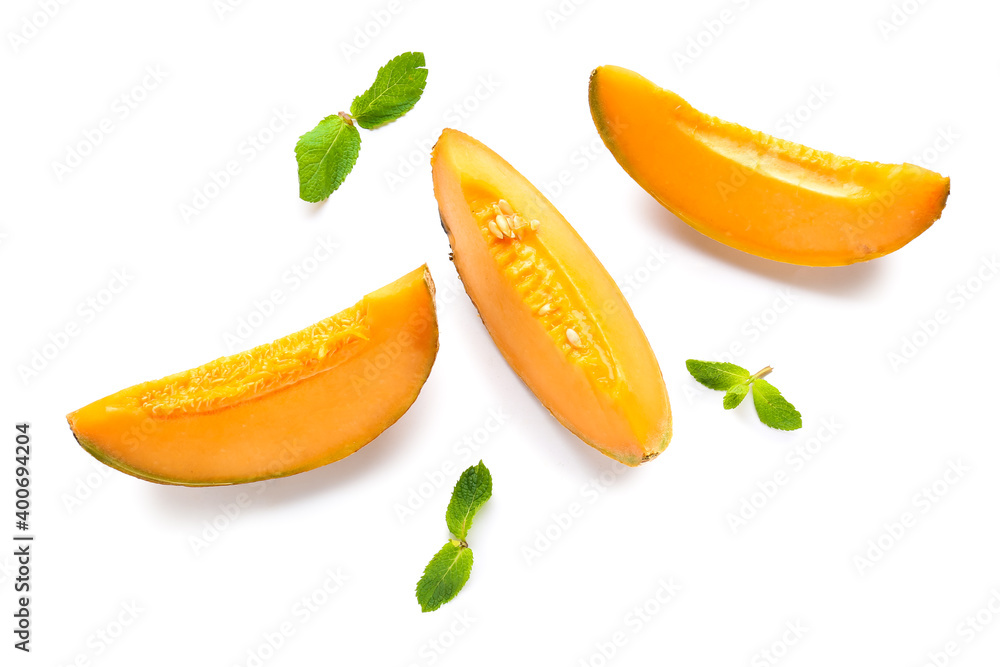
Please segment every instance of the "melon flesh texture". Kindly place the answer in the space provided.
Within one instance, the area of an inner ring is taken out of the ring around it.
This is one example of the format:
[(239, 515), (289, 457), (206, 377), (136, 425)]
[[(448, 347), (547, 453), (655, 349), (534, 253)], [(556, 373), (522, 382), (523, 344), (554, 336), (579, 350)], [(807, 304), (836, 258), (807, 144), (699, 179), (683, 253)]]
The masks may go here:
[(927, 229), (941, 215), (950, 189), (950, 179), (916, 165), (864, 162), (813, 149), (704, 114), (674, 93), (625, 68), (604, 65), (592, 73), (589, 93), (592, 116), (603, 141), (629, 175), (664, 206), (695, 229), (716, 240), (749, 253), (787, 263), (815, 266), (835, 266), (869, 260), (897, 250)]
[[(432, 156), (433, 180), (442, 221), (449, 236), (457, 270), (486, 327), (504, 357), (546, 408), (578, 437), (614, 459), (633, 467), (656, 456), (666, 447), (672, 434), (669, 403), (660, 368), (647, 340), (621, 292), (592, 251), (556, 209), (529, 181), (489, 148), (465, 134), (449, 129), (442, 134)], [(514, 238), (497, 238), (488, 225), (496, 218), (493, 206), (503, 199), (523, 221), (538, 220), (537, 231), (523, 225)], [(573, 332), (579, 340), (572, 344)]]
[(187, 371), (127, 388), (67, 415), (69, 424), (80, 445), (99, 460), (123, 472), (154, 482), (192, 486), (233, 484), (290, 475), (342, 459), (364, 446), (406, 412), (429, 375), (439, 345), (432, 280), (425, 266), (370, 294), (350, 308), (290, 336)]

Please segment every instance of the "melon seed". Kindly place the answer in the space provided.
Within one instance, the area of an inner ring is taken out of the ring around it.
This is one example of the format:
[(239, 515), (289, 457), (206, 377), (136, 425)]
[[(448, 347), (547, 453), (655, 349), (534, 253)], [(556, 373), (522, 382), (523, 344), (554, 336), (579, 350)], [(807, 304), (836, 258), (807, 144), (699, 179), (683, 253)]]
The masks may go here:
[(509, 236), (513, 236), (506, 217), (502, 214), (496, 216), (495, 221), (496, 225), (501, 232), (505, 235)]
[(578, 349), (583, 347), (582, 341), (576, 331), (569, 327), (566, 331), (566, 337), (571, 346)]

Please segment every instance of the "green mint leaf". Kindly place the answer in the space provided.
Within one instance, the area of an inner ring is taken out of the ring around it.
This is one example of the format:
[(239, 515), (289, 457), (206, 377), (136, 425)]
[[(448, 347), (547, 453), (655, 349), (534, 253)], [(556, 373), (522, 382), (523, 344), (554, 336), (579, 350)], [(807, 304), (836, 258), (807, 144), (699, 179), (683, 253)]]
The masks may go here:
[(331, 115), (322, 120), (315, 128), (300, 137), (295, 148), (297, 161), (300, 190), (300, 198), (309, 202), (318, 202), (324, 200), (339, 187), (353, 168), (360, 150), (360, 135), (356, 127), (339, 115)]
[(483, 504), (492, 496), (492, 481), (490, 473), (481, 460), (478, 465), (470, 467), (464, 471), (455, 486), (446, 514), (446, 519), (449, 530), (460, 540), (465, 540), (474, 517)]
[(430, 560), (416, 588), (416, 596), (423, 612), (434, 611), (454, 598), (468, 581), (473, 563), (473, 555), (471, 550), (463, 541), (451, 540)]
[(736, 365), (724, 362), (709, 362), (690, 359), (686, 363), (687, 369), (698, 382), (712, 389), (724, 391), (747, 381), (750, 377), (749, 371)]
[(750, 388), (748, 384), (744, 383), (732, 386), (728, 389), (723, 400), (723, 405), (726, 410), (732, 409), (736, 407), (741, 403), (748, 393)]
[(774, 386), (762, 379), (755, 379), (752, 384), (752, 389), (755, 408), (762, 423), (772, 428), (786, 431), (799, 429), (802, 425), (800, 413), (786, 400)]
[(425, 58), (422, 52), (407, 52), (395, 57), (379, 70), (375, 81), (369, 89), (355, 98), (350, 107), (350, 113), (362, 128), (372, 129), (398, 119), (410, 110), (420, 98), (425, 86), (428, 71), (425, 67)]

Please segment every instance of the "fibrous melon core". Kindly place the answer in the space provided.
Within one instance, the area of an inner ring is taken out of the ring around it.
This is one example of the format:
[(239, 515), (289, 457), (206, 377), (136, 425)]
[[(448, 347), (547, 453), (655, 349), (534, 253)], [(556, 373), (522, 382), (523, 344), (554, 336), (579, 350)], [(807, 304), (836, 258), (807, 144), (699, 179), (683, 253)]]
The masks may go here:
[(356, 342), (368, 340), (369, 323), (362, 303), (293, 334), (239, 354), (221, 358), (192, 369), (165, 378), (149, 387), (136, 397), (137, 406), (153, 416), (165, 417), (174, 415), (205, 413), (234, 405), (250, 398), (255, 398), (334, 367), (350, 357), (350, 349)]
[(539, 241), (536, 232), (541, 222), (525, 217), (497, 193), (482, 184), (464, 184), (464, 192), (472, 214), (478, 223), (493, 260), (543, 326), (550, 337), (567, 359), (583, 367), (593, 381), (609, 389), (616, 385), (615, 365), (608, 351), (608, 345), (598, 325), (588, 314), (582, 297), (567, 279), (556, 261)]

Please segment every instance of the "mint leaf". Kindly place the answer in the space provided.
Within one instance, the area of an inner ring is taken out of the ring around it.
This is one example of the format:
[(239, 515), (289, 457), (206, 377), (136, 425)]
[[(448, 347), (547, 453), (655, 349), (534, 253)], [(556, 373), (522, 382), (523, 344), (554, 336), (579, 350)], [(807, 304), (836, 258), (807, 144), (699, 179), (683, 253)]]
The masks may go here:
[(434, 611), (455, 597), (468, 581), (473, 563), (473, 555), (471, 549), (463, 542), (452, 540), (445, 544), (443, 548), (437, 552), (428, 564), (416, 587), (416, 596), (423, 612)]
[(770, 427), (781, 430), (795, 430), (801, 428), (802, 424), (800, 414), (780, 393), (774, 386), (762, 379), (755, 379), (752, 384), (753, 397), (756, 410), (761, 422)]
[(350, 107), (350, 113), (362, 128), (371, 129), (400, 118), (412, 108), (420, 98), (425, 87), (428, 71), (425, 67), (425, 58), (422, 52), (407, 52), (395, 57), (379, 70), (375, 81), (369, 89), (355, 98)]
[(712, 389), (725, 391), (749, 379), (750, 375), (749, 371), (734, 364), (723, 362), (709, 362), (690, 359), (686, 363), (687, 369), (698, 382)]
[(301, 136), (295, 147), (297, 161), (300, 190), (300, 198), (309, 202), (318, 202), (324, 200), (339, 187), (353, 168), (360, 150), (360, 134), (351, 122), (338, 115), (331, 115), (322, 120), (314, 129)]
[(708, 362), (689, 359), (686, 363), (687, 369), (697, 381), (709, 388), (726, 391), (723, 401), (723, 407), (727, 410), (733, 409), (742, 403), (748, 393), (752, 391), (756, 411), (761, 422), (770, 427), (782, 430), (795, 430), (802, 427), (801, 415), (780, 393), (774, 386), (761, 378), (774, 371), (769, 365), (752, 375), (745, 369), (734, 364), (722, 362)]
[(447, 508), (446, 519), (449, 530), (460, 540), (465, 540), (474, 517), (483, 504), (492, 496), (492, 481), (490, 473), (481, 460), (478, 465), (470, 467), (464, 471), (454, 488), (451, 500)]
[(742, 382), (741, 384), (735, 385), (728, 389), (724, 397), (723, 402), (724, 409), (732, 409), (736, 407), (741, 403), (748, 393), (750, 388), (748, 384)]

